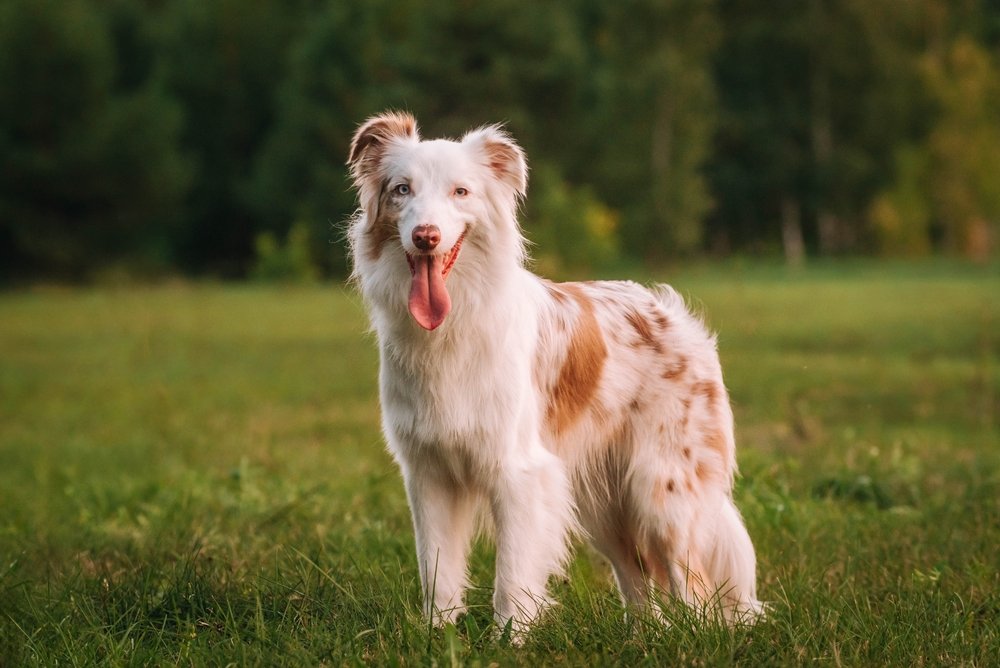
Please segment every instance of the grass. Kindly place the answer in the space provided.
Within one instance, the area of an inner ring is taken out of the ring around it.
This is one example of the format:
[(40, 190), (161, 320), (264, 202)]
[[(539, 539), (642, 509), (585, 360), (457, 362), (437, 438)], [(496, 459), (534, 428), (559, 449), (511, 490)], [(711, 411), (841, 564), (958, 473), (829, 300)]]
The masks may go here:
[(471, 612), (456, 626), (433, 632), (421, 621), (412, 534), (401, 481), (380, 442), (374, 349), (357, 296), (336, 286), (301, 288), (203, 285), (94, 289), (42, 289), (0, 294), (0, 665), (711, 665), (994, 665), (1000, 655), (1000, 282), (996, 266), (857, 264), (794, 271), (751, 265), (690, 267), (666, 277), (697, 304), (720, 335), (720, 347), (737, 417), (741, 470), (736, 495), (758, 550), (761, 596), (773, 602), (773, 615), (754, 628), (699, 627), (685, 611), (668, 607), (669, 630), (645, 619), (625, 620), (604, 564), (581, 545), (567, 578), (553, 586), (561, 603), (518, 650), (499, 637), (490, 620), (491, 548), (477, 544), (472, 565)]

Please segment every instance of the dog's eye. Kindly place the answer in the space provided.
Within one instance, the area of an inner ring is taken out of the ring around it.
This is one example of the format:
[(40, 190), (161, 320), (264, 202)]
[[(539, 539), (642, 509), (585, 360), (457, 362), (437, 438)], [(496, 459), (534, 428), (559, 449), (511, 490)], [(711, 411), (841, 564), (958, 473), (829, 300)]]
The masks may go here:
[(470, 193), (467, 189), (463, 187), (457, 187), (454, 191), (454, 195), (457, 197), (465, 197)]
[(398, 195), (409, 195), (411, 191), (408, 184), (403, 183), (396, 186), (393, 190), (394, 193)]

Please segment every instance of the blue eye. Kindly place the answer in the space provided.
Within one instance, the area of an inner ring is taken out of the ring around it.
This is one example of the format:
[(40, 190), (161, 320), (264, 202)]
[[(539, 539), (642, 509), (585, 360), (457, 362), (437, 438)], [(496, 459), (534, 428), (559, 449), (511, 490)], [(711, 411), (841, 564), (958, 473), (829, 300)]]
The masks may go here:
[(403, 183), (398, 185), (394, 188), (394, 193), (398, 195), (407, 195), (411, 193), (410, 188), (408, 184)]

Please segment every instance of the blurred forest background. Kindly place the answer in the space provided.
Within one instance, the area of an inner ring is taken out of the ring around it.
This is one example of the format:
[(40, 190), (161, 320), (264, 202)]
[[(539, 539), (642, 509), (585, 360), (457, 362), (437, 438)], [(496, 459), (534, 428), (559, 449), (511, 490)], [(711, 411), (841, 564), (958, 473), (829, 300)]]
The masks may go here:
[(783, 256), (795, 264), (811, 256), (947, 254), (985, 260), (996, 257), (1000, 240), (1000, 0), (566, 0), (562, 2), (363, 0), (1, 0), (0, 13), (0, 278), (7, 281), (173, 275), (310, 279), (347, 274), (341, 227), (355, 206), (343, 163), (351, 133), (368, 115), (389, 107), (413, 111), (426, 135), (458, 135), (471, 126), (502, 120), (527, 150), (533, 173), (524, 221), (543, 270), (557, 272), (621, 262), (654, 262), (706, 254)]

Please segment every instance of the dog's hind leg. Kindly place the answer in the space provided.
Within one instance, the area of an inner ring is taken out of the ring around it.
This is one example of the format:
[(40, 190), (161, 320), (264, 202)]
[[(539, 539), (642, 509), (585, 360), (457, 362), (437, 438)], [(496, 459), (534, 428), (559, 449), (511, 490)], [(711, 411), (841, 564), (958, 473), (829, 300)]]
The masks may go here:
[(424, 604), (424, 613), (436, 624), (452, 623), (464, 610), (463, 594), (467, 586), (467, 558), (474, 531), (478, 498), (449, 479), (423, 468), (417, 476), (407, 472), (404, 466), (406, 489), (412, 514)]
[(646, 567), (643, 563), (636, 546), (622, 544), (612, 551), (608, 550), (604, 552), (609, 558), (618, 588), (624, 604), (641, 608), (646, 608), (649, 602)]
[(603, 514), (581, 512), (581, 520), (595, 547), (610, 563), (622, 601), (626, 606), (644, 608), (649, 604), (648, 574), (631, 529), (629, 519), (624, 511), (617, 509)]

